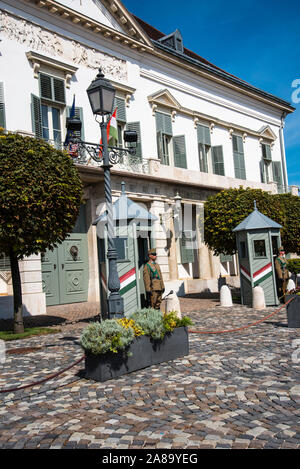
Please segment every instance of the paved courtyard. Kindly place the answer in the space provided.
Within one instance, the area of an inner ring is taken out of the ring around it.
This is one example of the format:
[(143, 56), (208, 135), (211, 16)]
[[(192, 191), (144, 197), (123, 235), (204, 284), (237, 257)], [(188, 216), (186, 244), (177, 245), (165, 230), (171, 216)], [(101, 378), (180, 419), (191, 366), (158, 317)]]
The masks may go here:
[[(56, 378), (32, 388), (0, 395), (0, 448), (93, 448), (144, 449), (261, 448), (300, 448), (300, 329), (287, 329), (286, 313), (284, 309), (266, 321), (239, 332), (220, 334), (205, 334), (189, 333), (190, 354), (186, 357), (152, 367), (103, 383), (85, 380), (83, 372), (84, 361)], [(8, 343), (5, 363), (0, 364), (0, 389), (15, 387), (40, 380), (70, 365), (84, 355), (78, 342), (82, 329), (88, 324), (83, 321), (62, 326), (60, 333)], [(259, 312), (237, 304), (230, 308), (221, 308), (216, 301), (195, 299), (189, 302), (190, 316), (195, 324), (189, 330), (205, 331), (228, 330), (252, 323), (271, 313), (274, 307)], [(18, 354), (17, 347), (32, 347), (31, 353)]]

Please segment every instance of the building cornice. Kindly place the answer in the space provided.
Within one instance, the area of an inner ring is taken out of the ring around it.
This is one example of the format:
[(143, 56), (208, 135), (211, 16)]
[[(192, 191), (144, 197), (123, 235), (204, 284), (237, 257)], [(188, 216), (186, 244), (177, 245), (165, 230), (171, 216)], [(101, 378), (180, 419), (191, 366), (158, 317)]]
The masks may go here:
[(257, 131), (252, 129), (219, 119), (213, 116), (183, 107), (177, 101), (168, 90), (162, 90), (147, 97), (152, 109), (153, 115), (155, 115), (156, 110), (164, 107), (174, 116), (181, 114), (189, 117), (193, 119), (195, 127), (199, 124), (203, 122), (207, 123), (210, 127), (211, 133), (216, 125), (218, 126), (227, 128), (231, 134), (234, 132), (238, 132), (242, 134), (244, 139), (249, 135), (260, 138), (262, 137), (266, 140), (274, 141), (277, 138), (273, 131), (267, 126)]
[(106, 39), (126, 46), (138, 52), (146, 53), (147, 52), (166, 62), (182, 67), (196, 75), (201, 76), (214, 82), (272, 106), (287, 114), (292, 112), (296, 109), (288, 103), (276, 97), (256, 88), (251, 85), (220, 70), (202, 63), (183, 54), (179, 54), (157, 41), (151, 41), (139, 26), (135, 19), (128, 12), (119, 0), (102, 0), (106, 7), (113, 16), (122, 26), (127, 33), (126, 35), (71, 9), (53, 0), (21, 0), (25, 3), (29, 3), (35, 6), (48, 11), (52, 15), (57, 16), (97, 35), (101, 35)]
[(69, 65), (64, 62), (60, 61), (56, 59), (50, 58), (44, 55), (37, 53), (33, 51), (26, 52), (27, 59), (32, 63), (35, 78), (38, 78), (41, 64), (42, 65), (50, 66), (51, 68), (55, 68), (63, 72), (65, 76), (66, 82), (66, 86), (70, 88), (70, 80), (79, 68), (72, 65)]
[[(153, 45), (136, 24), (135, 29), (133, 26), (128, 30), (131, 31), (131, 36), (115, 30), (78, 12), (59, 3), (53, 0), (21, 0), (25, 3), (30, 4), (41, 9), (46, 10), (50, 14), (70, 22), (78, 28), (80, 27), (94, 34), (103, 36), (106, 40), (110, 40), (128, 47), (139, 52), (145, 52), (153, 49)], [(132, 23), (135, 22), (132, 18)]]

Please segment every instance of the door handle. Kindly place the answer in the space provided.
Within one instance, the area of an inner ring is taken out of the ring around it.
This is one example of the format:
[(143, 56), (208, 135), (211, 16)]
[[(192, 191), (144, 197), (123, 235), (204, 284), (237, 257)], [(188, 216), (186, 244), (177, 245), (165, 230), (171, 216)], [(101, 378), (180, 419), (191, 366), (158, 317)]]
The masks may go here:
[(54, 270), (56, 270), (56, 264), (54, 264)]
[(62, 269), (64, 269), (64, 264), (62, 264)]

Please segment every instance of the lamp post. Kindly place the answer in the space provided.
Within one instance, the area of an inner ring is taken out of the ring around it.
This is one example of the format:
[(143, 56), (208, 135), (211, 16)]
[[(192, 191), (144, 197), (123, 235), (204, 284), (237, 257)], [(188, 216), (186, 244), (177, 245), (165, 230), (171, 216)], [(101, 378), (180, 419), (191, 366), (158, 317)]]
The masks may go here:
[(87, 89), (88, 98), (94, 115), (103, 117), (100, 123), (102, 144), (86, 142), (74, 136), (74, 132), (80, 132), (82, 125), (80, 119), (74, 116), (67, 119), (66, 126), (69, 137), (66, 149), (72, 157), (83, 157), (86, 153), (103, 168), (104, 174), (104, 183), (105, 197), (107, 212), (108, 246), (107, 254), (109, 270), (107, 287), (110, 293), (107, 300), (108, 306), (108, 318), (119, 318), (124, 316), (124, 301), (120, 294), (120, 282), (117, 270), (117, 262), (118, 256), (115, 248), (114, 237), (113, 214), (110, 168), (128, 153), (134, 156), (135, 152), (135, 147), (130, 145), (137, 143), (137, 133), (132, 131), (124, 131), (124, 140), (126, 144), (129, 143), (129, 147), (125, 148), (109, 146), (107, 140), (107, 123), (106, 116), (112, 115), (115, 95), (115, 90), (111, 83), (104, 76), (100, 68), (96, 77)]
[(109, 268), (108, 283), (108, 288), (110, 292), (108, 299), (108, 317), (111, 318), (115, 317), (119, 318), (124, 316), (124, 301), (120, 294), (120, 282), (117, 270), (117, 262), (118, 256), (115, 248), (114, 237), (113, 214), (110, 168), (112, 167), (109, 160), (107, 136), (107, 121), (104, 116), (112, 114), (113, 110), (115, 90), (109, 81), (105, 77), (100, 68), (95, 79), (88, 88), (87, 92), (93, 114), (102, 116), (102, 121), (100, 122), (102, 145), (104, 180), (105, 199), (106, 203), (107, 213), (108, 245), (107, 255)]

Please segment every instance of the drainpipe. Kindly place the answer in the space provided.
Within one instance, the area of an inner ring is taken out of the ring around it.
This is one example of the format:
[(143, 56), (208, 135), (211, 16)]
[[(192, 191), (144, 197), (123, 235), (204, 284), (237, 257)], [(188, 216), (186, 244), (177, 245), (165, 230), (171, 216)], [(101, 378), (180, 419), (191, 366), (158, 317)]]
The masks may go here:
[(288, 113), (284, 112), (283, 113), (281, 117), (281, 124), (279, 132), (280, 141), (281, 155), (281, 159), (283, 176), (283, 180), (286, 193), (288, 190), (288, 183), (287, 172), (286, 157), (284, 141), (283, 129), (284, 127), (284, 120), (287, 114)]

